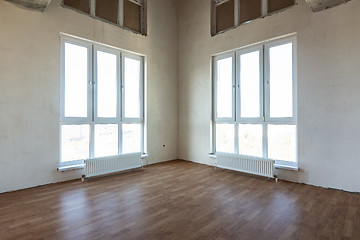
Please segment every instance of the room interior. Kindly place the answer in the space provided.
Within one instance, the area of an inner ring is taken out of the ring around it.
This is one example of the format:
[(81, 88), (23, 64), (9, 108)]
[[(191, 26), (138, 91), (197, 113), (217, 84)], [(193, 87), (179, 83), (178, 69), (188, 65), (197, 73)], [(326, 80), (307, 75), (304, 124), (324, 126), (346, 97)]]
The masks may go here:
[[(65, 6), (62, 0), (46, 1), (46, 8), (33, 11), (8, 1), (0, 1), (0, 130), (0, 213), (6, 214), (0, 220), (0, 233), (7, 239), (142, 239), (155, 239), (360, 239), (360, 162), (357, 151), (360, 132), (355, 125), (360, 113), (358, 106), (360, 34), (360, 0), (342, 1), (319, 8), (318, 1), (297, 0), (291, 6), (228, 29), (218, 30), (212, 26), (214, 6), (210, 0), (146, 0), (146, 28), (131, 29), (131, 23), (126, 27), (111, 23), (111, 18), (105, 21)], [(144, 140), (142, 156), (143, 170), (83, 181), (84, 167), (59, 172), (61, 109), (61, 37), (65, 35), (116, 48), (122, 51), (141, 55), (144, 60)], [(286, 37), (294, 37), (296, 41), (296, 117), (297, 141), (296, 168), (275, 167), (273, 175), (280, 181), (216, 168), (217, 160), (214, 147), (213, 131), (214, 57), (251, 46), (277, 40)], [(105, 201), (88, 212), (68, 204), (90, 206), (97, 201)], [(69, 225), (61, 225), (59, 218), (68, 223), (80, 221), (82, 225), (75, 230)], [(108, 218), (107, 222), (96, 225), (98, 218)], [(46, 219), (42, 226), (33, 226), (42, 219)], [(107, 205), (113, 202), (122, 206), (118, 208)], [(141, 208), (141, 201), (148, 201), (146, 208)], [(129, 199), (114, 200), (122, 194)], [(119, 227), (110, 224), (112, 220), (123, 227)], [(208, 201), (202, 206), (196, 200)], [(71, 209), (81, 214), (77, 215), (65, 209)], [(99, 195), (89, 193), (96, 188)], [(268, 196), (271, 201), (267, 204), (263, 202)], [(15, 208), (20, 211), (10, 216)], [(87, 217), (93, 220), (82, 223)]]

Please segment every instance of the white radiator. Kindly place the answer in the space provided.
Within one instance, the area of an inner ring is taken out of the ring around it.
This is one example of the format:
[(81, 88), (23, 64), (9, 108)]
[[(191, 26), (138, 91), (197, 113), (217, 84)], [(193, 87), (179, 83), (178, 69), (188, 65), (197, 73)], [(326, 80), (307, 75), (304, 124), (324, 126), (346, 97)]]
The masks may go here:
[(133, 154), (117, 156), (103, 158), (89, 159), (85, 161), (85, 178), (107, 174), (118, 172), (126, 170), (138, 168), (142, 167), (142, 163), (141, 154)]
[(217, 154), (216, 156), (217, 162), (216, 167), (252, 174), (263, 176), (271, 178), (274, 178), (274, 161), (262, 158), (254, 157), (250, 157), (234, 155), (224, 154)]

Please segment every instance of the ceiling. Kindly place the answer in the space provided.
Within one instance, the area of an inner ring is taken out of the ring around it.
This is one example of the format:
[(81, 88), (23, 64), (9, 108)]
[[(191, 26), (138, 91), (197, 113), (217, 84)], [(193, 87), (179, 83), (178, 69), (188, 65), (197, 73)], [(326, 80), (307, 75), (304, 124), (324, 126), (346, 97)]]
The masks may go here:
[[(51, 0), (4, 0), (10, 2), (11, 2), (21, 7), (23, 7), (31, 10), (35, 10), (43, 12), (49, 4), (50, 4)], [(316, 12), (324, 10), (341, 4), (349, 1), (351, 0), (305, 0), (308, 5), (312, 10), (314, 12)]]

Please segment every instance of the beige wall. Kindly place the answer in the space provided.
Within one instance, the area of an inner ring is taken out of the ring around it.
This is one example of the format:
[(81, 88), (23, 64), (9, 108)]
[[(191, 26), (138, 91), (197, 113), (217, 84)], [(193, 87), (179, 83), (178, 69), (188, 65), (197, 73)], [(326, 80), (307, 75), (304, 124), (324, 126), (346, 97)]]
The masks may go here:
[(359, 150), (360, 128), (356, 126), (360, 115), (360, 77), (359, 59), (360, 53), (360, 0), (354, 0), (340, 6), (317, 13), (313, 13), (303, 0), (298, 0), (299, 4), (288, 10), (250, 23), (214, 37), (210, 37), (210, 0), (183, 0), (179, 6), (179, 158), (207, 164), (214, 164), (214, 160), (207, 157), (210, 149), (211, 93), (211, 55), (292, 33), (297, 33), (298, 71), (298, 157), (300, 172), (295, 172), (284, 170), (279, 171), (280, 178), (316, 185), (360, 192), (360, 165)]
[(147, 106), (149, 163), (180, 158), (206, 164), (215, 164), (208, 156), (210, 149), (211, 93), (211, 55), (291, 33), (297, 33), (298, 51), (298, 119), (299, 172), (279, 170), (280, 178), (316, 185), (360, 192), (360, 161), (358, 155), (360, 132), (356, 123), (360, 117), (359, 96), (360, 85), (359, 81), (360, 25), (360, 0), (354, 0), (341, 6), (317, 13), (312, 13), (303, 0), (299, 0), (299, 4), (286, 11), (264, 18), (217, 36), (210, 38), (210, 0), (184, 0), (177, 6), (177, 0), (151, 0), (148, 4), (148, 37), (132, 33), (61, 7), (60, 0), (53, 0), (45, 13), (27, 11), (0, 0), (0, 192), (8, 191), (55, 182), (79, 178), (83, 171), (56, 172), (59, 150), (59, 33), (63, 32), (147, 55)]
[(148, 36), (145, 37), (102, 22), (60, 6), (60, 0), (53, 0), (44, 13), (30, 11), (19, 8), (7, 2), (0, 1), (0, 183), (0, 192), (8, 191), (76, 178), (80, 178), (82, 171), (72, 171), (61, 173), (56, 171), (59, 155), (59, 53), (59, 37), (61, 32), (81, 37), (147, 55), (147, 91), (148, 147), (150, 158), (147, 160), (151, 163), (177, 158), (177, 20), (177, 1), (162, 0), (148, 1)]

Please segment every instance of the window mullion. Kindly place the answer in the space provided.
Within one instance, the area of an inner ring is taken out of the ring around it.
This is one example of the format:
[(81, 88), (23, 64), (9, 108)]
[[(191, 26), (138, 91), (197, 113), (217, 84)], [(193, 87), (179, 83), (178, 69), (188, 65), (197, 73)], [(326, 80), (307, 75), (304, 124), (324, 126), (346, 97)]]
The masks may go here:
[(234, 138), (235, 136), (234, 143), (234, 152), (235, 154), (239, 154), (239, 124), (236, 122), (234, 125)]
[(140, 63), (140, 81), (139, 86), (140, 108), (140, 117), (144, 122), (144, 114), (145, 116), (144, 109), (144, 76), (144, 59), (143, 57)]
[(117, 66), (116, 64), (117, 69), (116, 74), (117, 80), (116, 84), (117, 88), (116, 111), (116, 118), (118, 122), (120, 122), (122, 117), (121, 108), (121, 95), (122, 97), (121, 90), (121, 72), (122, 74), (121, 61), (122, 63), (121, 56), (122, 56), (121, 52), (119, 52), (115, 55), (117, 55)]
[(118, 3), (118, 24), (119, 26), (123, 26), (124, 13), (123, 9), (124, 11), (124, 0), (119, 0)]
[(234, 25), (235, 27), (239, 26), (240, 18), (240, 0), (235, 0), (234, 5)]
[(141, 153), (145, 153), (144, 148), (144, 124), (142, 121), (140, 129), (140, 147)]
[(96, 78), (96, 52), (95, 47), (93, 44), (91, 47), (91, 65), (90, 63), (91, 69), (91, 86), (90, 84), (91, 90), (90, 103), (91, 105), (90, 110), (91, 118), (89, 122), (90, 126), (90, 131), (89, 136), (90, 140), (89, 145), (89, 157), (90, 159), (94, 158), (95, 135), (94, 131), (95, 127), (94, 128), (95, 115), (95, 111), (96, 105), (95, 101), (96, 83), (97, 79)]
[(118, 152), (120, 156), (122, 153), (122, 123), (121, 121), (118, 125)]
[(292, 118), (293, 116), (293, 120), (297, 125), (297, 43), (296, 38), (293, 38), (292, 41), (292, 91), (293, 109), (292, 108), (293, 112)]
[(120, 53), (118, 57), (119, 61), (118, 62), (118, 70), (119, 68), (118, 77), (118, 109), (117, 107), (119, 114), (118, 135), (118, 151), (119, 155), (122, 154), (122, 130), (123, 110), (123, 90), (122, 92), (123, 86), (122, 88), (123, 82), (123, 75), (123, 55), (120, 51)]
[(237, 104), (236, 106), (237, 101), (236, 98), (237, 100), (236, 92), (237, 94), (236, 83), (237, 82), (236, 75), (236, 55), (235, 52), (232, 56), (232, 120), (235, 121), (236, 121)]
[(95, 135), (94, 128), (95, 130), (94, 123), (90, 123), (90, 131), (89, 135), (90, 139), (89, 148), (89, 158), (92, 159), (93, 159), (95, 155), (94, 156), (94, 152), (95, 142), (94, 144), (95, 139)]
[(264, 158), (268, 158), (268, 144), (267, 123), (264, 122), (262, 126), (263, 126), (263, 156)]
[(240, 101), (240, 70), (241, 72), (240, 65), (240, 55), (239, 53), (235, 53), (234, 59), (235, 69), (235, 103), (234, 101), (235, 109), (235, 114), (234, 137), (235, 137), (234, 142), (234, 152), (235, 154), (239, 154), (239, 131), (238, 133), (239, 126), (239, 122), (241, 118), (240, 113), (240, 106), (241, 108)]
[(268, 13), (268, 0), (261, 0), (261, 12), (263, 17), (267, 15)]
[(269, 48), (265, 45), (263, 49), (264, 53), (264, 75), (263, 73), (264, 81), (263, 80), (264, 88), (264, 120), (266, 123), (269, 119), (270, 113), (270, 78), (269, 73), (270, 75), (269, 66)]
[(259, 61), (260, 69), (260, 113), (262, 114), (261, 119), (264, 122), (266, 118), (265, 107), (266, 109), (266, 87), (265, 78), (266, 80), (265, 73), (265, 66), (264, 47), (263, 45), (260, 51), (260, 57)]
[(141, 14), (140, 18), (141, 22), (141, 26), (140, 31), (141, 29), (141, 34), (146, 35), (147, 33), (147, 10), (146, 12), (147, 6), (147, 0), (142, 0), (141, 5)]
[(125, 94), (124, 90), (125, 90), (124, 86), (125, 82), (124, 84), (125, 79), (124, 81), (125, 74), (124, 76), (125, 70), (125, 58), (124, 54), (122, 54), (121, 59), (121, 79), (120, 83), (121, 101), (121, 120), (122, 122), (125, 118), (125, 113), (124, 109), (125, 105)]
[(211, 7), (211, 34), (213, 37), (216, 33), (216, 7), (215, 0), (212, 0)]
[(91, 98), (91, 116), (92, 114), (91, 121), (94, 122), (95, 122), (96, 117), (97, 113), (97, 101), (96, 103), (97, 97), (97, 63), (96, 48), (93, 44), (92, 46), (92, 60), (91, 65), (92, 69), (91, 73), (92, 73)]
[(96, 16), (96, 0), (90, 0), (90, 15), (95, 16)]
[(122, 104), (123, 100), (122, 98), (123, 94), (122, 90), (123, 74), (123, 55), (121, 52), (119, 55), (118, 69), (119, 67), (118, 80), (118, 106), (119, 118), (120, 122), (122, 121), (123, 117), (123, 113), (122, 108), (123, 110)]
[(235, 94), (235, 121), (237, 122), (241, 120), (241, 108), (240, 87), (240, 80), (241, 82), (240, 75), (241, 68), (240, 61), (240, 56), (242, 56), (238, 53), (236, 53), (235, 58), (235, 73), (236, 77), (235, 78), (236, 80), (235, 85), (236, 89)]
[(268, 158), (268, 127), (267, 123), (269, 114), (269, 109), (270, 105), (269, 98), (269, 90), (270, 92), (269, 85), (269, 63), (268, 48), (264, 45), (263, 44), (262, 53), (262, 63), (263, 75), (262, 73), (263, 82), (262, 80), (263, 86), (263, 102), (262, 100), (263, 106), (263, 112), (262, 110), (263, 116), (263, 157)]

